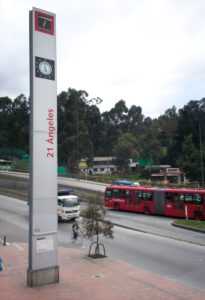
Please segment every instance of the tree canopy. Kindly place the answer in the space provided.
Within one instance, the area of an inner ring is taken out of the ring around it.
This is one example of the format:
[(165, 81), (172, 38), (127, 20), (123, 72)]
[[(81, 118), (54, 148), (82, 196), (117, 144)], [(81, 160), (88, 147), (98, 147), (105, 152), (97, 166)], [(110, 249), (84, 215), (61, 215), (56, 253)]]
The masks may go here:
[[(61, 164), (67, 165), (72, 172), (78, 172), (78, 168), (80, 159), (85, 158), (91, 162), (94, 156), (115, 156), (121, 170), (126, 170), (129, 158), (144, 160), (149, 160), (156, 164), (170, 164), (174, 167), (179, 167), (186, 172), (187, 176), (192, 180), (202, 180), (203, 174), (205, 143), (205, 98), (198, 100), (191, 100), (178, 111), (175, 107), (168, 108), (163, 115), (153, 119), (148, 116), (144, 116), (140, 106), (134, 105), (128, 108), (125, 100), (120, 100), (108, 111), (101, 113), (98, 105), (102, 100), (99, 98), (89, 98), (87, 91), (70, 88), (66, 91), (62, 91), (57, 97), (58, 117), (58, 157)], [(30, 113), (29, 100), (22, 94), (13, 99), (6, 97), (0, 97), (0, 158), (8, 157), (18, 158), (19, 154), (14, 154), (13, 149), (16, 149), (15, 153), (28, 153), (29, 149), (29, 117)]]

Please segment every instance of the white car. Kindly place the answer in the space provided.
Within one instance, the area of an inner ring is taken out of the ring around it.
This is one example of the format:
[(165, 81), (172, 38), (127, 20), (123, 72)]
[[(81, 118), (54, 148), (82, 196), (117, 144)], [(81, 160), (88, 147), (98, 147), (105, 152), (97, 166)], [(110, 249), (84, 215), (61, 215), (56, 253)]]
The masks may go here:
[[(58, 219), (59, 221), (64, 220), (71, 220), (79, 217), (80, 213), (80, 205), (78, 196), (69, 194), (67, 194), (59, 192), (58, 195), (58, 202), (57, 207)], [(61, 195), (62, 194), (64, 195)]]

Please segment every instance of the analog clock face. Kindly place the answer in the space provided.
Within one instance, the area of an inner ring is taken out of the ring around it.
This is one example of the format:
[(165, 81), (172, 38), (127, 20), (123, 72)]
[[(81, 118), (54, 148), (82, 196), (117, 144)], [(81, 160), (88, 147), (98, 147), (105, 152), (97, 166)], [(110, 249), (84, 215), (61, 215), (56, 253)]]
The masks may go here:
[(40, 72), (44, 75), (50, 75), (52, 72), (52, 66), (46, 61), (42, 61), (41, 63), (40, 61), (39, 68)]
[(35, 76), (39, 78), (53, 80), (55, 80), (55, 62), (56, 61), (45, 58), (39, 57), (35, 57)]

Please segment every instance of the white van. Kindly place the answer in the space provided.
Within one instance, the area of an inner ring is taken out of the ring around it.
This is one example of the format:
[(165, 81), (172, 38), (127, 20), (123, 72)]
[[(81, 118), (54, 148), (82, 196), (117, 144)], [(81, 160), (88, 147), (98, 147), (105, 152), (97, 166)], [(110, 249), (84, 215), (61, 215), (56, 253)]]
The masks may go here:
[(58, 220), (69, 220), (74, 219), (79, 217), (80, 213), (80, 205), (78, 196), (70, 194), (70, 191), (66, 192), (67, 191), (59, 191), (58, 194), (58, 204), (57, 206)]

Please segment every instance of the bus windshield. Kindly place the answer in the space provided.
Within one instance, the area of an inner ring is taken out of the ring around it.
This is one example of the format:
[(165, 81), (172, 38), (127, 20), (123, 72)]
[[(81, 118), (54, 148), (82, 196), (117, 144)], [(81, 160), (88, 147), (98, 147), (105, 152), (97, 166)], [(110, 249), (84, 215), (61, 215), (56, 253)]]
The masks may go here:
[(59, 197), (58, 200), (58, 205), (64, 207), (72, 207), (80, 205), (79, 202), (79, 198), (77, 196), (71, 195), (70, 196), (64, 197)]
[(74, 199), (70, 200), (62, 200), (63, 207), (74, 207), (78, 205), (79, 205), (79, 203), (78, 199)]

